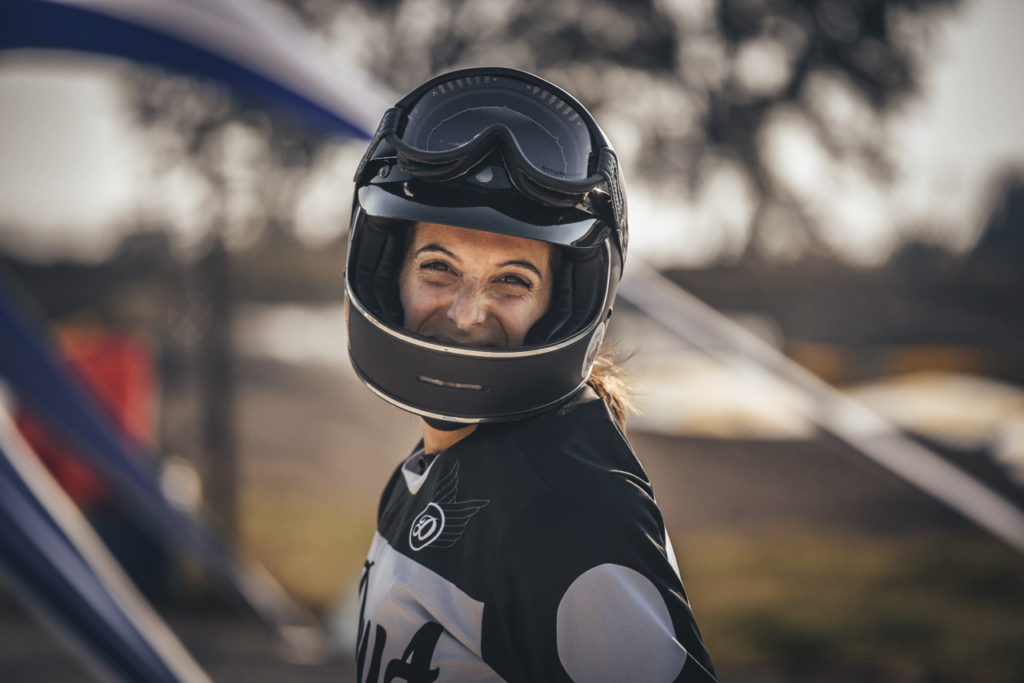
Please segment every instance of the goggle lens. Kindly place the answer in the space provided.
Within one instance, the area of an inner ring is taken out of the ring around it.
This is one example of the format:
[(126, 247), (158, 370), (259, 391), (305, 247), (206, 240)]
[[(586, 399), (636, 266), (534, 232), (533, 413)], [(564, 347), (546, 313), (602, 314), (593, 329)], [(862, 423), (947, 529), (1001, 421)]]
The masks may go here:
[(401, 144), (424, 155), (423, 161), (433, 156), (438, 163), (449, 157), (453, 161), (482, 147), (488, 138), (501, 136), (513, 153), (542, 173), (558, 180), (579, 181), (589, 177), (593, 146), (587, 124), (579, 112), (554, 93), (535, 84), (513, 77), (480, 75), (454, 79), (437, 85), (418, 99), (409, 111), (404, 128), (397, 137)]

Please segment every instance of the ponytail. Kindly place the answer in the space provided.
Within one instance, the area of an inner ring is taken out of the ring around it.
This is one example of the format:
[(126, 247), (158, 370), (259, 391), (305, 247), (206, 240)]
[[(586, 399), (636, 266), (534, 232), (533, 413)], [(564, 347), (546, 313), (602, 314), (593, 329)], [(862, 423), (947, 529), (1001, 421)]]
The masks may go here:
[(596, 359), (588, 383), (594, 390), (606, 403), (616, 418), (621, 428), (625, 431), (626, 414), (637, 412), (633, 403), (633, 391), (627, 384), (625, 372), (620, 365), (632, 355), (631, 353), (620, 361), (617, 347), (601, 350)]

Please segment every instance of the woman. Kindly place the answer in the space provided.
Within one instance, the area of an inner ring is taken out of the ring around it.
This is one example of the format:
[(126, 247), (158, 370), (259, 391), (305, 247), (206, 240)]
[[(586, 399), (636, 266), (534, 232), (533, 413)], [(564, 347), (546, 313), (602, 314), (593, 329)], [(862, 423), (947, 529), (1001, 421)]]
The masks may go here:
[(604, 373), (593, 373), (625, 257), (628, 229), (617, 160), (608, 141), (585, 109), (568, 94), (532, 75), (510, 69), (471, 69), (446, 74), (421, 85), (387, 112), (358, 169), (347, 272), (350, 358), (362, 381), (380, 397), (423, 418), (423, 440), (395, 472), (383, 492), (375, 535), (362, 576), (357, 680), (714, 681), (713, 669), (690, 610), (650, 483), (629, 447), (620, 423), (622, 407)]

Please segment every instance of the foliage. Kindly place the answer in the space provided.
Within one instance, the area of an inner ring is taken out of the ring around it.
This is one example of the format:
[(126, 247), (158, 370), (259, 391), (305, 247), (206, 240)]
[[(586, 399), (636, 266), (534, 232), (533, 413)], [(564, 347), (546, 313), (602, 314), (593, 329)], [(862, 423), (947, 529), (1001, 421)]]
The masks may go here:
[[(793, 149), (785, 135), (795, 130), (829, 157), (851, 167), (871, 182), (884, 183), (895, 173), (880, 123), (918, 93), (937, 19), (961, 0), (606, 0), (492, 0), (362, 0), (339, 4), (325, 0), (279, 0), (327, 46), (331, 57), (358, 65), (401, 93), (435, 73), (458, 66), (502, 63), (536, 72), (567, 88), (590, 107), (617, 145), (629, 178), (695, 204), (704, 200), (723, 179), (744, 209), (736, 219), (756, 235), (797, 230), (806, 247), (822, 246), (816, 227), (822, 216), (797, 183), (780, 169), (781, 161)], [(169, 160), (186, 158), (219, 198), (226, 192), (225, 139), (242, 131), (259, 137), (258, 167), (270, 179), (249, 205), (247, 220), (263, 230), (267, 213), (285, 225), (294, 211), (298, 189), (317, 160), (318, 141), (218, 91), (186, 90), (177, 82), (148, 72), (137, 78), (133, 89), (140, 120), (175, 145), (166, 148)], [(223, 223), (223, 217), (213, 210), (211, 221)]]

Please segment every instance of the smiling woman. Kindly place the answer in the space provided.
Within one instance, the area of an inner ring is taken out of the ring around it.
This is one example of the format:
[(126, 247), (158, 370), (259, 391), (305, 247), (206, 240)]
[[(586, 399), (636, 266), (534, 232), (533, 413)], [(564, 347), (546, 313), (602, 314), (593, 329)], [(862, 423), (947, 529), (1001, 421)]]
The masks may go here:
[(392, 474), (379, 505), (378, 527), (364, 566), (357, 654), (357, 679), (550, 681), (578, 680), (709, 681), (714, 670), (691, 613), (653, 489), (622, 431), (621, 404), (609, 393), (609, 365), (599, 355), (625, 257), (628, 227), (615, 151), (585, 109), (565, 92), (529, 74), (508, 69), (473, 69), (440, 76), (417, 89), (386, 113), (358, 171), (348, 256), (349, 350), (354, 370), (371, 390), (396, 406), (423, 417), (422, 440)]
[(528, 331), (549, 307), (552, 291), (552, 246), (548, 243), (512, 236), (428, 223), (418, 223), (414, 228), (411, 241), (400, 276), (400, 299), (404, 312), (404, 327), (421, 335), (447, 344), (470, 347), (494, 347), (509, 348), (522, 346)]

